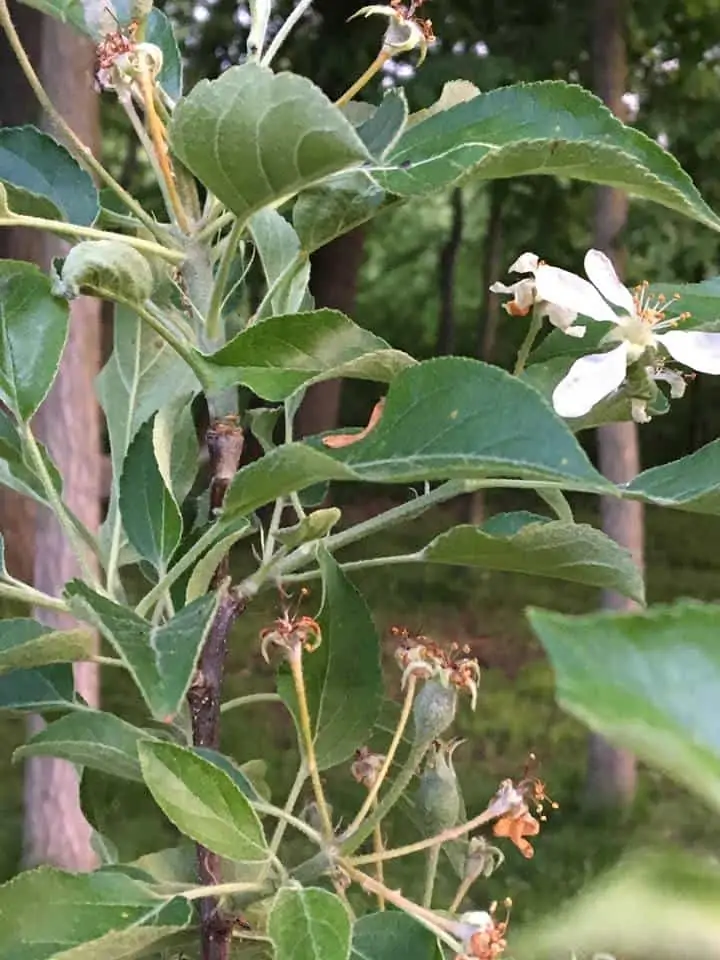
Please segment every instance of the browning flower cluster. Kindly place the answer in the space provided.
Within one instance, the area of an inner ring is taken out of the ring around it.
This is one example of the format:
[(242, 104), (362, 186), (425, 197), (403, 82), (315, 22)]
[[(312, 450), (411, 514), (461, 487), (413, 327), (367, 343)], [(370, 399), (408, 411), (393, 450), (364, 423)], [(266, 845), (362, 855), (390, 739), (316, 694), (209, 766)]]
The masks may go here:
[(470, 656), (470, 648), (453, 643), (446, 649), (423, 635), (413, 636), (404, 628), (392, 627), (392, 634), (400, 641), (395, 653), (396, 660), (403, 671), (401, 685), (404, 688), (410, 676), (425, 680), (437, 679), (445, 686), (453, 686), (459, 690), (465, 690), (470, 694), (472, 709), (475, 709), (480, 679), (480, 668), (476, 659)]
[(506, 911), (504, 920), (497, 920), (495, 916), (498, 906), (496, 902), (492, 903), (488, 912), (478, 911), (465, 914), (460, 918), (460, 923), (466, 927), (463, 947), (464, 953), (457, 956), (455, 960), (497, 960), (504, 952), (507, 946), (506, 935), (509, 923), (510, 911), (513, 902), (508, 898), (503, 902)]
[[(496, 837), (508, 837), (526, 858), (533, 858), (534, 848), (526, 838), (538, 835), (540, 830), (540, 824), (547, 819), (544, 811), (546, 802), (553, 810), (559, 807), (547, 794), (545, 783), (537, 777), (528, 776), (527, 771), (516, 786), (511, 779), (504, 780), (489, 807), (498, 806), (500, 815), (493, 825), (493, 832)], [(529, 761), (534, 762), (535, 756), (531, 753)]]
[[(312, 653), (320, 646), (322, 639), (321, 629), (316, 620), (308, 616), (298, 616), (297, 611), (293, 614), (286, 608), (282, 616), (276, 619), (271, 626), (262, 630), (260, 634), (261, 646), (261, 652), (265, 660), (269, 661), (269, 647), (275, 645), (289, 654), (301, 651)], [(304, 588), (300, 594), (300, 602), (308, 594)]]

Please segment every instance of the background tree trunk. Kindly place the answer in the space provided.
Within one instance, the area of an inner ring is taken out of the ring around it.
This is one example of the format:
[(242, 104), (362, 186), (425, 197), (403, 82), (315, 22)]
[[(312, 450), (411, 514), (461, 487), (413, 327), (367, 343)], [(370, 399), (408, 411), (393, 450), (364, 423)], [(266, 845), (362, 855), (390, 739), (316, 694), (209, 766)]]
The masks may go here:
[[(626, 24), (625, 0), (595, 0), (593, 32), (595, 89), (612, 111), (623, 118), (622, 98), (627, 82), (627, 65), (624, 32)], [(624, 806), (632, 802), (636, 789), (636, 765), (634, 757), (626, 751), (614, 748), (601, 737), (593, 734), (589, 740), (587, 790), (589, 803), (600, 806)], [(607, 425), (598, 429), (599, 467), (606, 477), (616, 483), (626, 483), (641, 470), (637, 429), (634, 421)], [(618, 273), (622, 274), (622, 257), (620, 249), (620, 234), (626, 223), (628, 204), (626, 195), (610, 188), (598, 188), (595, 213), (594, 244), (613, 259)], [(643, 568), (644, 529), (642, 504), (612, 498), (601, 498), (602, 528), (611, 537), (630, 550), (637, 565)], [(610, 610), (633, 609), (633, 602), (611, 591), (603, 591), (602, 606)]]
[(438, 268), (439, 294), (440, 305), (438, 331), (436, 347), (436, 355), (440, 356), (453, 354), (455, 350), (456, 332), (455, 301), (455, 281), (457, 258), (462, 241), (463, 223), (463, 200), (461, 188), (454, 188), (450, 194), (451, 221), (449, 235), (440, 252)]
[[(362, 260), (365, 234), (363, 228), (356, 228), (318, 250), (312, 257), (312, 269), (310, 287), (317, 308), (326, 307), (337, 309), (349, 315), (353, 313), (356, 295), (358, 275)], [(296, 418), (296, 431), (300, 438), (335, 428), (338, 424), (342, 381), (337, 379), (315, 384), (309, 388)]]
[[(69, 508), (93, 531), (100, 523), (100, 412), (94, 395), (94, 380), (100, 365), (100, 303), (94, 299), (80, 298), (72, 303), (70, 335), (54, 387), (35, 420), (36, 429), (46, 444), (64, 479), (64, 496)], [(91, 845), (91, 829), (79, 808), (78, 779), (74, 766), (56, 758), (38, 757), (25, 762), (25, 864), (50, 863), (72, 870), (90, 870), (98, 863)], [(99, 102), (92, 83), (94, 51), (91, 44), (63, 25), (46, 16), (42, 20), (41, 75), (56, 105), (86, 144), (95, 152), (99, 149)], [(35, 585), (49, 594), (59, 594), (67, 580), (78, 574), (77, 563), (54, 517), (47, 510), (38, 508), (36, 526)], [(98, 705), (99, 679), (97, 665), (86, 663), (75, 666), (76, 690), (92, 705)], [(42, 266), (47, 268), (52, 257), (66, 255), (67, 245), (53, 238), (43, 238)], [(74, 623), (70, 617), (47, 611), (35, 611), (36, 618), (55, 628), (66, 628)], [(44, 725), (41, 717), (31, 717), (28, 724), (31, 735)]]

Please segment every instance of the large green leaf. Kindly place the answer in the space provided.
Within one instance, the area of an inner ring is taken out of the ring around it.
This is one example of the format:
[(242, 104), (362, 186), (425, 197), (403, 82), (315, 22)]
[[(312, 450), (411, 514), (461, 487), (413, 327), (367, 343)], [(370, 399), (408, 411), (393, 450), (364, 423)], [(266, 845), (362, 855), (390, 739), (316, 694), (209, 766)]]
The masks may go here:
[(95, 592), (82, 582), (75, 580), (66, 585), (66, 593), (78, 617), (94, 625), (115, 649), (130, 673), (155, 719), (166, 721), (173, 718), (180, 709), (192, 678), (198, 657), (212, 623), (218, 599), (213, 595), (206, 596), (185, 607), (166, 623), (154, 626), (132, 611)]
[(210, 374), (215, 388), (241, 383), (266, 400), (283, 400), (300, 388), (322, 380), (343, 376), (385, 382), (392, 380), (399, 371), (415, 363), (411, 357), (390, 347), (386, 341), (362, 328), (338, 311), (324, 309), (311, 312), (270, 318), (240, 333), (224, 347), (207, 359), (217, 369)]
[(49, 278), (35, 266), (24, 262), (5, 260), (0, 263), (0, 399), (22, 420), (29, 420), (45, 398), (55, 378), (67, 337), (69, 316), (67, 301), (53, 295)]
[(626, 488), (629, 493), (648, 502), (662, 506), (671, 507), (690, 512), (712, 515), (720, 515), (720, 440), (715, 440), (688, 456), (661, 466), (649, 469), (639, 474)]
[(25, 669), (56, 663), (89, 660), (93, 656), (95, 642), (92, 633), (86, 630), (74, 629), (63, 631), (54, 631), (33, 619), (0, 619), (0, 674), (20, 668)]
[(140, 744), (139, 751), (143, 777), (157, 803), (181, 832), (224, 857), (241, 862), (265, 862), (269, 856), (261, 824), (248, 799), (232, 777), (218, 766), (190, 749), (169, 743), (147, 741)]
[(328, 891), (317, 888), (287, 888), (280, 889), (275, 898), (268, 919), (268, 935), (273, 944), (275, 960), (348, 960), (351, 941), (351, 924), (348, 912), (340, 899)]
[(119, 503), (123, 526), (131, 544), (143, 558), (149, 561), (161, 575), (166, 571), (167, 565), (181, 540), (183, 524), (180, 510), (172, 494), (166, 486), (155, 456), (153, 441), (153, 425), (149, 421), (139, 431), (132, 442), (125, 458), (119, 486)]
[[(318, 649), (304, 657), (303, 666), (317, 762), (320, 769), (325, 769), (343, 762), (368, 739), (379, 714), (383, 692), (379, 637), (370, 613), (362, 597), (327, 551), (320, 549), (319, 562), (323, 577), (324, 597), (319, 622), (322, 633), (322, 641)], [(292, 680), (288, 672), (284, 671), (278, 676), (278, 690), (291, 711), (296, 714), (297, 704)]]
[(717, 722), (717, 692), (720, 687), (720, 606), (682, 602), (670, 607), (658, 606), (640, 613), (617, 615), (597, 614), (575, 617), (533, 609), (529, 615), (531, 625), (548, 653), (556, 674), (557, 695), (561, 705), (611, 742), (627, 748), (643, 760), (664, 771), (720, 810), (720, 727)]
[(403, 88), (399, 87), (386, 92), (380, 104), (370, 117), (361, 123), (357, 128), (358, 134), (370, 153), (374, 158), (381, 159), (388, 153), (400, 137), (408, 119), (408, 109), (406, 97)]
[(439, 536), (416, 555), (418, 560), (449, 564), (465, 565), (548, 577), (600, 587), (621, 593), (640, 602), (644, 602), (644, 585), (642, 576), (630, 553), (600, 531), (588, 525), (554, 521), (539, 522), (534, 519), (507, 535), (495, 535), (476, 526), (460, 525)]
[(386, 163), (392, 164), (373, 173), (382, 187), (400, 196), (420, 196), (446, 187), (471, 174), (486, 180), (522, 175), (541, 174), (570, 177), (614, 187), (672, 208), (718, 231), (720, 220), (709, 207), (674, 158), (646, 135), (621, 123), (596, 97), (581, 88), (558, 80), (505, 87), (477, 96), (409, 127), (391, 152)]
[(228, 68), (216, 81), (202, 80), (176, 108), (170, 128), (171, 146), (181, 161), (233, 212), (244, 219), (264, 207), (292, 197), (301, 189), (334, 173), (358, 165), (369, 158), (367, 151), (354, 129), (338, 108), (334, 107), (322, 91), (305, 78), (288, 73), (277, 73), (253, 63)]
[(309, 188), (300, 194), (293, 209), (293, 224), (305, 251), (311, 253), (328, 243), (336, 237), (346, 233), (373, 217), (380, 211), (385, 201), (386, 195), (366, 172), (358, 170), (340, 174), (317, 186)]
[(363, 915), (354, 923), (350, 960), (437, 960), (441, 956), (436, 938), (410, 915), (394, 911)]
[(18, 875), (0, 888), (0, 938), (4, 960), (130, 960), (153, 947), (159, 951), (163, 941), (191, 923), (193, 916), (192, 905), (179, 897), (169, 901), (158, 896), (148, 884), (140, 882), (119, 871), (103, 871), (87, 874), (72, 874), (45, 867)]
[(720, 935), (720, 915), (717, 908), (720, 897), (720, 874), (716, 864), (697, 854), (691, 856), (677, 851), (637, 854), (598, 879), (574, 901), (553, 911), (545, 920), (511, 932), (510, 953), (519, 960), (557, 960), (562, 957), (603, 958), (651, 958), (662, 960), (717, 960)]
[(592, 466), (568, 428), (536, 391), (498, 368), (469, 359), (441, 358), (414, 365), (399, 373), (390, 387), (381, 421), (361, 442), (333, 451), (295, 442), (273, 451), (239, 471), (229, 489), (224, 508), (228, 514), (246, 515), (278, 496), (328, 480), (360, 480), (370, 482), (399, 483), (450, 478), (465, 479), (502, 478), (525, 481), (547, 481), (559, 487), (603, 493), (614, 489)]
[(0, 128), (0, 180), (6, 189), (11, 210), (15, 213), (62, 220), (81, 225), (91, 225), (99, 213), (98, 192), (89, 174), (81, 168), (65, 148), (50, 136), (31, 126)]
[(140, 740), (154, 739), (151, 734), (128, 723), (111, 713), (87, 710), (66, 715), (45, 727), (33, 736), (27, 743), (16, 749), (13, 755), (14, 760), (32, 756), (54, 756), (122, 778), (143, 781), (136, 746)]
[(73, 671), (70, 664), (56, 664), (33, 669), (23, 669), (15, 670), (6, 675), (0, 675), (0, 710), (8, 710), (16, 713), (51, 712), (73, 710), (82, 707), (75, 700)]

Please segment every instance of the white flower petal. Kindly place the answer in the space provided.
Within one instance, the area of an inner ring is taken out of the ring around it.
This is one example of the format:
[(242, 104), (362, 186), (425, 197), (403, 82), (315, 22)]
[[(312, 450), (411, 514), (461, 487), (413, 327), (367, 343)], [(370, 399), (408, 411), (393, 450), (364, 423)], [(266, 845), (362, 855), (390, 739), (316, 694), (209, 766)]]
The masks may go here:
[(563, 330), (572, 325), (578, 314), (573, 310), (569, 310), (552, 303), (543, 302), (540, 308), (542, 316), (546, 316), (553, 325)]
[(599, 402), (619, 387), (625, 378), (627, 366), (627, 345), (623, 343), (610, 352), (599, 354), (592, 354), (581, 358), (574, 363), (565, 377), (554, 390), (552, 400), (555, 411), (562, 417), (573, 418), (585, 415)]
[(499, 293), (514, 294), (516, 285), (506, 285), (499, 281), (492, 284), (489, 288), (490, 292)]
[(591, 249), (585, 256), (584, 265), (587, 276), (594, 285), (607, 300), (623, 309), (630, 315), (635, 314), (635, 306), (631, 292), (620, 282), (612, 262), (602, 251)]
[(631, 398), (631, 415), (634, 422), (641, 424), (650, 423), (652, 418), (647, 414), (647, 401), (639, 398)]
[(671, 399), (680, 399), (684, 397), (687, 387), (687, 383), (684, 377), (678, 372), (674, 370), (666, 369), (655, 370), (652, 368), (648, 369), (653, 380), (667, 382), (670, 386), (670, 393)]
[(524, 273), (533, 273), (538, 269), (539, 259), (536, 254), (529, 252), (525, 252), (519, 256), (513, 264), (509, 268), (509, 272)]
[(605, 302), (592, 284), (577, 275), (558, 268), (541, 264), (536, 273), (537, 298), (597, 320), (617, 323), (618, 319), (611, 307)]
[(706, 333), (699, 331), (672, 331), (667, 333), (656, 335), (656, 340), (661, 342), (675, 360), (699, 372), (714, 374), (720, 374), (720, 333)]
[(583, 325), (579, 325), (575, 324), (565, 328), (563, 332), (567, 335), (576, 338), (580, 338), (584, 337), (587, 329), (587, 327)]

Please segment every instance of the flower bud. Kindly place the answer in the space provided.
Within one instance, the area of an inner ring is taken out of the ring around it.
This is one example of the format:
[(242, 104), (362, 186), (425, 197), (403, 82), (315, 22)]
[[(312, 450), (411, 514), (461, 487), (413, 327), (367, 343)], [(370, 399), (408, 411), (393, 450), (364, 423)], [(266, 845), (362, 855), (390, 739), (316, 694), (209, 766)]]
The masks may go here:
[(455, 687), (441, 684), (438, 680), (429, 680), (424, 685), (413, 704), (413, 712), (415, 728), (415, 744), (427, 744), (441, 736), (454, 721), (457, 707), (457, 693)]
[(457, 824), (461, 807), (461, 799), (457, 779), (452, 762), (452, 753), (463, 741), (455, 740), (448, 744), (438, 743), (433, 744), (422, 776), (416, 802), (428, 835), (433, 836)]

